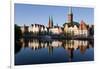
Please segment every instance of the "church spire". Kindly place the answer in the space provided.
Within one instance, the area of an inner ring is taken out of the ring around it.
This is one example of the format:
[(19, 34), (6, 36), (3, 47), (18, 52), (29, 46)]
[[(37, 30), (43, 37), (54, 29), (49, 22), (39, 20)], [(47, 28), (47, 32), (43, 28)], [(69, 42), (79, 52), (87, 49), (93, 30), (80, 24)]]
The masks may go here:
[(68, 23), (73, 23), (73, 18), (72, 7), (69, 7), (69, 8), (68, 12), (69, 10), (68, 15)]
[(49, 28), (53, 27), (53, 17), (52, 16), (50, 17), (49, 15), (49, 19), (48, 26)]
[(53, 17), (51, 15), (51, 25), (53, 28)]
[(70, 15), (71, 13), (72, 15), (72, 7), (69, 7), (69, 11), (68, 9)]

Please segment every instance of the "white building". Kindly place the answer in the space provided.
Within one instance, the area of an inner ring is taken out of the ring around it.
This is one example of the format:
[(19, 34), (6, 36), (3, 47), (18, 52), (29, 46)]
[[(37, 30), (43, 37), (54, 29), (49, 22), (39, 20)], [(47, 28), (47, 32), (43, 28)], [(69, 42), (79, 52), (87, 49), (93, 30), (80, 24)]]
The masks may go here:
[(63, 33), (62, 28), (58, 26), (51, 28), (49, 28), (49, 32), (51, 32), (53, 34), (58, 34), (58, 35)]
[(79, 34), (78, 29), (78, 28), (76, 25), (69, 27), (68, 28), (68, 24), (66, 24), (64, 28), (64, 32), (67, 33), (73, 33), (74, 35), (78, 35)]
[(43, 26), (45, 25), (35, 24), (31, 24), (33, 25), (29, 26), (29, 32), (38, 33), (39, 32), (43, 32), (47, 31), (47, 27)]
[(79, 25), (77, 26), (78, 25), (73, 25), (69, 27), (67, 23), (65, 24), (64, 28), (64, 32), (67, 33), (73, 34), (74, 36), (78, 36), (79, 35), (87, 37), (89, 33), (88, 34), (88, 30), (87, 26), (84, 21), (81, 21)]

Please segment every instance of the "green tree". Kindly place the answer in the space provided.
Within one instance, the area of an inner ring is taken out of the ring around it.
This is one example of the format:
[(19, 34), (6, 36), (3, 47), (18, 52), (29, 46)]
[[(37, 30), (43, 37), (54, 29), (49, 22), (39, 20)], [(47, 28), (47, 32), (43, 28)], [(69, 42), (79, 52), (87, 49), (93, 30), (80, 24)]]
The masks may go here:
[(22, 32), (20, 28), (16, 23), (15, 25), (14, 31), (15, 33), (15, 40), (17, 40), (21, 38), (22, 36)]

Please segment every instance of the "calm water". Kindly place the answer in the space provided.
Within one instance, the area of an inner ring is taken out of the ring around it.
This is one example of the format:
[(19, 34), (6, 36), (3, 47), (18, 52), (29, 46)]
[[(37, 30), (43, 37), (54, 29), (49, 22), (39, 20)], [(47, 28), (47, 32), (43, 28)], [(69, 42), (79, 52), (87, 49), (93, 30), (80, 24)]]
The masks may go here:
[(68, 62), (72, 62), (85, 61), (90, 61), (94, 60), (94, 46), (93, 41), (76, 40), (52, 40), (53, 41), (38, 40), (34, 39), (28, 40), (21, 39), (21, 40), (15, 43), (15, 65), (20, 65), (35, 64), (50, 63)]

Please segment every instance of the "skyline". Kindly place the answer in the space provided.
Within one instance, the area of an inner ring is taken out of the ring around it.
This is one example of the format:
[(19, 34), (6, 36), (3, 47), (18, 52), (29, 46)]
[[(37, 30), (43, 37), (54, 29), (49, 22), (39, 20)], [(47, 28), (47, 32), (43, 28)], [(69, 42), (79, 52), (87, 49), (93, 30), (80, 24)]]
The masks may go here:
[[(15, 10), (14, 8), (15, 12), (15, 15), (14, 13), (15, 17), (15, 24), (21, 25), (25, 25), (23, 24), (27, 25), (36, 24), (34, 23), (38, 24), (42, 24), (47, 26), (49, 21), (49, 16), (52, 16), (53, 17), (53, 21), (54, 25), (58, 25), (57, 24), (60, 26), (63, 26), (64, 23), (68, 21), (68, 15), (69, 7), (67, 6), (57, 6), (43, 5), (39, 5), (25, 4), (15, 4)], [(76, 7), (72, 7), (73, 16), (73, 20), (80, 23), (81, 20), (85, 21), (86, 24), (94, 24), (94, 9), (92, 8)]]

